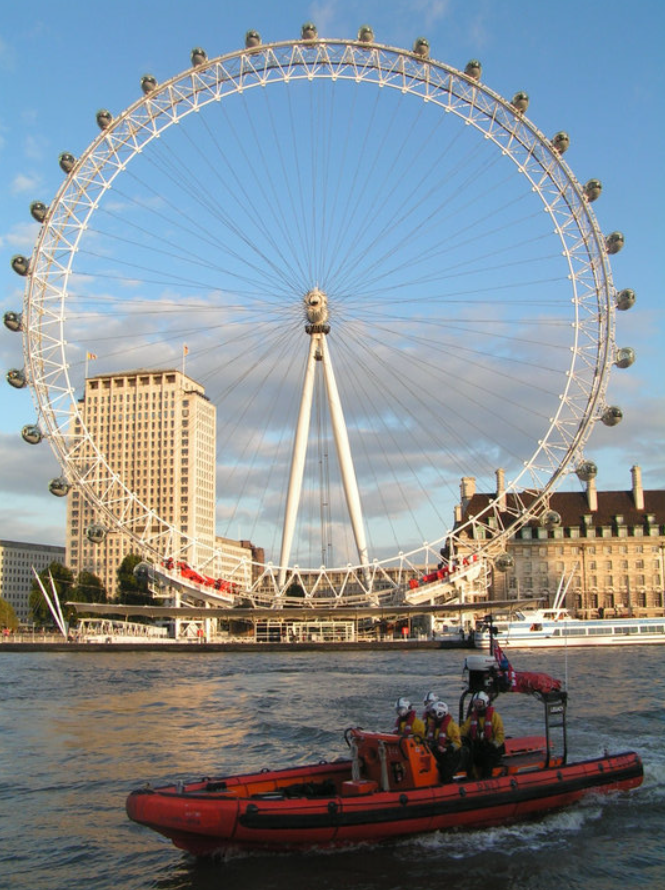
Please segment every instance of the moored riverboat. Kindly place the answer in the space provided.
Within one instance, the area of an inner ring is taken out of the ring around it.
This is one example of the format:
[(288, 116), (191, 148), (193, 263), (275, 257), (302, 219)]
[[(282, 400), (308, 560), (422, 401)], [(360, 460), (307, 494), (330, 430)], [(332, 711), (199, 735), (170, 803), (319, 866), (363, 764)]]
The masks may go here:
[(482, 621), (474, 633), (474, 646), (486, 650), (491, 635), (503, 648), (544, 648), (574, 646), (601, 646), (665, 644), (665, 616), (658, 618), (635, 617), (631, 618), (607, 617), (592, 619), (579, 619), (574, 617), (564, 608), (552, 609), (518, 609), (508, 616), (491, 616), (491, 620)]

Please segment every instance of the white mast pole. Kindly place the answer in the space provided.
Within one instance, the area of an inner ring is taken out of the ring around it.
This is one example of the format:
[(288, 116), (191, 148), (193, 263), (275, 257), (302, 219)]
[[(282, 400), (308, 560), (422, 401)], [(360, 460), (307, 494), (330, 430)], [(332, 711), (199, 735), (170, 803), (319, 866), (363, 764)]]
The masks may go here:
[(333, 430), (337, 449), (346, 500), (360, 562), (363, 568), (367, 568), (367, 549), (360, 497), (353, 462), (349, 441), (347, 428), (326, 341), (324, 337), (321, 342), (322, 361)]
[(286, 568), (289, 561), (299, 503), (301, 494), (312, 405), (315, 372), (321, 334), (313, 334), (310, 338), (310, 346), (301, 399), (293, 451), (284, 522), (279, 568), (279, 587), (283, 586), (286, 576)]

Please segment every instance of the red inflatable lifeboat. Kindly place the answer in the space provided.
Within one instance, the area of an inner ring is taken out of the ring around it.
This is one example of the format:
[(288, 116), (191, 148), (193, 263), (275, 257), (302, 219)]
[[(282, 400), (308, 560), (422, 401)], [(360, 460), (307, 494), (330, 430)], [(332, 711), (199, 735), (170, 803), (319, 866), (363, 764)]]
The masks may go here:
[[(505, 756), (490, 778), (478, 780), (462, 772), (445, 784), (440, 781), (435, 759), (424, 739), (351, 728), (344, 734), (352, 755), (344, 760), (241, 775), (226, 776), (133, 791), (125, 802), (129, 818), (170, 838), (176, 846), (199, 856), (229, 849), (290, 850), (378, 842), (409, 835), (442, 830), (482, 828), (511, 822), (567, 807), (589, 793), (634, 789), (642, 783), (643, 769), (640, 758), (634, 751), (567, 763), (566, 722), (567, 695), (559, 682), (543, 674), (521, 674), (512, 670), (500, 651), (492, 657), (477, 655), (466, 658), (467, 686), (460, 699), (460, 721), (465, 712), (466, 698), (482, 690), (494, 696), (503, 691), (522, 691), (537, 697), (545, 707), (545, 735), (507, 739)], [(559, 748), (555, 753), (552, 735), (554, 729), (562, 730)]]

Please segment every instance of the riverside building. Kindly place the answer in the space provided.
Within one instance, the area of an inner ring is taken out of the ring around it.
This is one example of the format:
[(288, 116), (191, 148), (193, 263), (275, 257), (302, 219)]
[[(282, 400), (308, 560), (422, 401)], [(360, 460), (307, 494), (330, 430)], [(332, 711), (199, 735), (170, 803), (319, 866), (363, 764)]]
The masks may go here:
[[(84, 396), (80, 403), (80, 412), (88, 431), (110, 467), (139, 499), (163, 520), (178, 529), (187, 548), (179, 557), (192, 565), (201, 564), (215, 545), (215, 504), (216, 408), (207, 398), (202, 386), (178, 370), (137, 370), (125, 373), (102, 374), (86, 379)], [(66, 562), (74, 572), (91, 571), (100, 578), (110, 598), (116, 595), (118, 568), (127, 554), (136, 552), (137, 547), (128, 536), (113, 527), (100, 544), (89, 541), (85, 530), (103, 521), (75, 487), (69, 494), (67, 508)]]
[(20, 623), (25, 624), (30, 621), (29, 598), (34, 578), (33, 567), (40, 572), (54, 562), (65, 564), (65, 547), (59, 546), (4, 540), (0, 540), (0, 596), (12, 606)]
[[(489, 599), (543, 597), (552, 604), (562, 577), (573, 576), (566, 597), (565, 606), (580, 617), (594, 617), (600, 614), (658, 616), (663, 614), (664, 599), (665, 525), (665, 490), (643, 490), (640, 466), (631, 468), (632, 487), (624, 491), (597, 491), (594, 478), (587, 481), (585, 492), (553, 492), (548, 507), (558, 514), (561, 521), (555, 528), (544, 528), (536, 521), (529, 522), (507, 543), (506, 551), (513, 564), (502, 572), (494, 568)], [(456, 513), (456, 520), (478, 515), (493, 497), (505, 496), (507, 506), (512, 495), (503, 491), (503, 471), (497, 470), (497, 491), (493, 493), (476, 493), (474, 477), (464, 477), (461, 482), (461, 500)], [(528, 494), (520, 495), (522, 503), (528, 501)]]

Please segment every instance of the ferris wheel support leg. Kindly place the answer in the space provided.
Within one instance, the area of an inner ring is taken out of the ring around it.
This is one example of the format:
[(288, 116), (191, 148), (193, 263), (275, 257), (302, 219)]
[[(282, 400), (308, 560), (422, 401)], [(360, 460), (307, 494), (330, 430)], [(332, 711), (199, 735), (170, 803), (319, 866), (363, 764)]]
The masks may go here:
[(349, 442), (347, 429), (325, 336), (321, 341), (321, 354), (330, 413), (347, 505), (352, 526), (360, 563), (362, 567), (365, 580), (369, 580), (367, 547), (359, 492)]
[(281, 591), (286, 578), (286, 570), (289, 560), (295, 527), (295, 523), (301, 494), (309, 429), (310, 425), (316, 364), (321, 336), (313, 335), (310, 339), (310, 346), (304, 381), (293, 451), (284, 522), (280, 557), (279, 586)]

